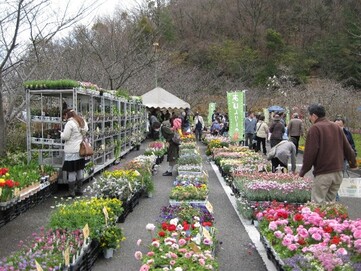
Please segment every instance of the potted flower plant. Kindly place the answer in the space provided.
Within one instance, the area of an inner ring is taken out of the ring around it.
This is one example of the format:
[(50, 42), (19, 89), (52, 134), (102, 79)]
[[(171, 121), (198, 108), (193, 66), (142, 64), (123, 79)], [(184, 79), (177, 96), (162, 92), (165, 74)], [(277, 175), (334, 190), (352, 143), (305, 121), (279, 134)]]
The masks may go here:
[(110, 225), (112, 226), (106, 226), (102, 233), (101, 237), (100, 238), (100, 245), (103, 249), (104, 257), (107, 259), (112, 257), (113, 255), (113, 251), (118, 248), (120, 247), (120, 242), (124, 240), (125, 239), (123, 235), (122, 229), (115, 225)]

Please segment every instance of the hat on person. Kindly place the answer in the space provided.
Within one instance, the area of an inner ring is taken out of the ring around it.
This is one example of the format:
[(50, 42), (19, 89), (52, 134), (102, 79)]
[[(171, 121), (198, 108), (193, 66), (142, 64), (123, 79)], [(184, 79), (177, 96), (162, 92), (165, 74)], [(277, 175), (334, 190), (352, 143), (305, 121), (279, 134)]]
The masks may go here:
[(299, 117), (298, 113), (294, 113), (293, 116), (294, 118), (298, 118)]
[(273, 120), (278, 121), (280, 120), (280, 116), (277, 114), (275, 114), (273, 118)]

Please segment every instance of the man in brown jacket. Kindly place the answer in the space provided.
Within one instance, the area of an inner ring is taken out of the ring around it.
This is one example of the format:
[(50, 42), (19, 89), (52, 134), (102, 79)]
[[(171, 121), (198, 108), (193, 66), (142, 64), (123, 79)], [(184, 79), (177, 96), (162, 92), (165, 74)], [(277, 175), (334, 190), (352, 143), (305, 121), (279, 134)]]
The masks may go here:
[(342, 130), (334, 123), (325, 118), (326, 113), (324, 107), (319, 104), (313, 104), (308, 107), (309, 119), (313, 124), (309, 130), (307, 135), (303, 160), (303, 165), (299, 174), (302, 177), (313, 167), (314, 180), (312, 185), (311, 200), (317, 203), (330, 202), (335, 201), (337, 193), (341, 184), (343, 176), (343, 170), (344, 158), (350, 163), (350, 169), (356, 169), (356, 161), (355, 154), (347, 140)]
[(298, 154), (299, 142), (300, 136), (304, 135), (303, 134), (303, 124), (302, 120), (299, 119), (298, 113), (294, 113), (292, 118), (289, 123), (287, 129), (287, 134), (290, 140), (291, 141), (295, 144), (296, 148), (296, 155)]

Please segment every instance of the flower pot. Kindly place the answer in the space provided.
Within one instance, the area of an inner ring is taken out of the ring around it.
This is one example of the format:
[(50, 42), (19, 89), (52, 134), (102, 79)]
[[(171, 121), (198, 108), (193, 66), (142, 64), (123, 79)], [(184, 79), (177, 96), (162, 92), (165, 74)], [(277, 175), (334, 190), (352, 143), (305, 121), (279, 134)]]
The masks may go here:
[(112, 248), (107, 248), (103, 249), (103, 254), (105, 259), (109, 259), (113, 257), (114, 249)]

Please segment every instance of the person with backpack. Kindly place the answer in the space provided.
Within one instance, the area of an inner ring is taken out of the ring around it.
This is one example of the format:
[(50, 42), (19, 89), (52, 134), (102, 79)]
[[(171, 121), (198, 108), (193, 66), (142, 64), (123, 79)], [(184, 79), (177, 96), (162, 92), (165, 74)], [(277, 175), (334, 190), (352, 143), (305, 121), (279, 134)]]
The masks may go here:
[(199, 115), (199, 112), (196, 112), (194, 118), (194, 122), (195, 128), (194, 133), (195, 131), (196, 140), (201, 141), (202, 139), (202, 133), (204, 126), (204, 122), (203, 117)]

